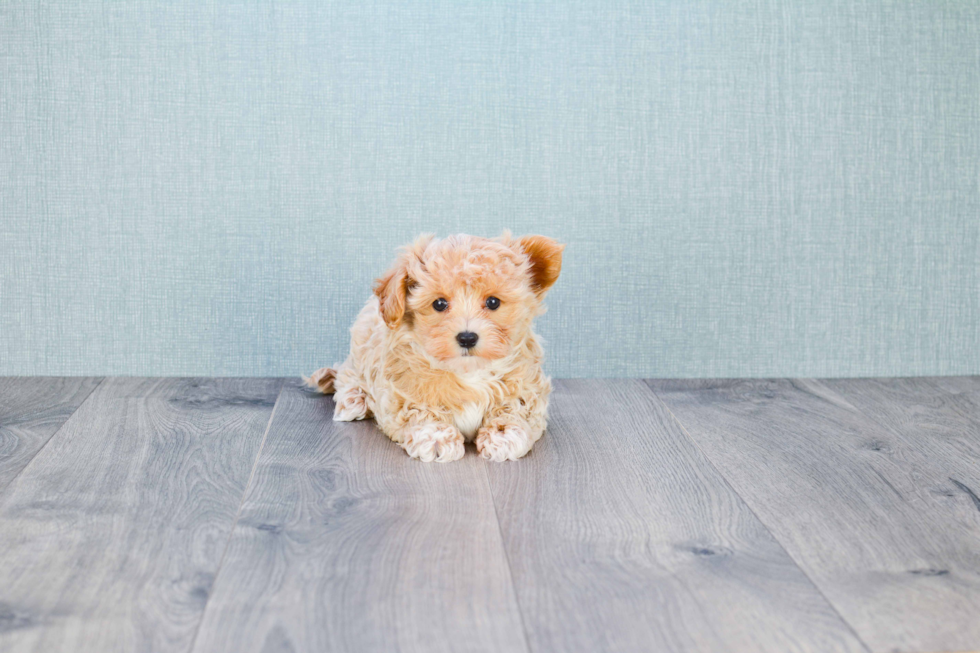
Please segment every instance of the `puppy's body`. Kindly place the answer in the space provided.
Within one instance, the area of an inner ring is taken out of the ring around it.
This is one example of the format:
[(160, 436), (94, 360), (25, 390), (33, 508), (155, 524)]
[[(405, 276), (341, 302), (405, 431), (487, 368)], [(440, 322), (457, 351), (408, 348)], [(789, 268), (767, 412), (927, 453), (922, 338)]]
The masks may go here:
[(542, 350), (530, 323), (542, 311), (541, 300), (560, 272), (562, 246), (540, 236), (514, 240), (507, 234), (495, 240), (456, 236), (440, 241), (425, 236), (405, 250), (391, 271), (378, 282), (374, 293), (351, 327), (351, 354), (337, 369), (323, 368), (311, 376), (310, 383), (325, 392), (335, 391), (335, 420), (349, 421), (374, 416), (380, 428), (412, 456), (427, 461), (453, 461), (463, 456), (463, 442), (475, 439), (480, 454), (491, 460), (517, 459), (527, 453), (544, 432), (550, 381), (541, 370)]

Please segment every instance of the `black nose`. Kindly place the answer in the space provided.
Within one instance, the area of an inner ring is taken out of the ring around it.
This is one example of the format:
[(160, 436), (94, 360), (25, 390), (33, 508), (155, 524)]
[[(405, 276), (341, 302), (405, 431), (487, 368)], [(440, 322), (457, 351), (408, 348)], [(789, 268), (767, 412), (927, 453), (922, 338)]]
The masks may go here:
[(478, 336), (476, 333), (467, 331), (468, 332), (461, 332), (457, 334), (456, 339), (460, 346), (467, 349), (475, 346), (478, 340)]

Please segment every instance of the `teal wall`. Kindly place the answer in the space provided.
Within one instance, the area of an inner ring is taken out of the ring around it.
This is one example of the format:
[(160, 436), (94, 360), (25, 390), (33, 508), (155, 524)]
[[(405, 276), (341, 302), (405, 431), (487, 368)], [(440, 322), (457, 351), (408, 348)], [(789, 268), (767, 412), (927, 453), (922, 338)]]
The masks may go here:
[(549, 234), (568, 243), (565, 267), (539, 328), (549, 342), (549, 371), (560, 376), (683, 376), (980, 374), (980, 3), (962, 1), (582, 2), (170, 2), (6, 2), (0, 3), (0, 374), (294, 375), (344, 357), (348, 325), (397, 247), (420, 232), (496, 234), (503, 229)]

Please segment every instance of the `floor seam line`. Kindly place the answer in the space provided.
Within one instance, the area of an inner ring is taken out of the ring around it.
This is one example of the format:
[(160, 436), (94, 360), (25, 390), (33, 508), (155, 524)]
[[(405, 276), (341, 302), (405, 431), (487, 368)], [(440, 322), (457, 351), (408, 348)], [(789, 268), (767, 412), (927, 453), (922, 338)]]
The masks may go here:
[(821, 588), (806, 571), (801, 564), (789, 551), (784, 544), (756, 512), (746, 498), (742, 496), (693, 437), (685, 426), (646, 379), (643, 384), (651, 394), (667, 412), (688, 439), (725, 484), (739, 499), (779, 546), (800, 572), (814, 588), (840, 620), (846, 626), (868, 653), (872, 653), (874, 649), (864, 640), (849, 621), (842, 614)]
[(498, 536), (507, 567), (511, 590), (524, 636), (527, 653), (532, 653), (533, 649), (524, 616), (517, 590), (509, 554), (505, 542), (495, 498), (489, 478), (488, 461), (481, 457), (481, 461), (483, 468), (485, 481), (494, 511), (494, 515), (497, 527)]
[(24, 472), (34, 461), (37, 457), (57, 435), (61, 433), (74, 415), (88, 402), (90, 398), (108, 377), (101, 377), (98, 382), (58, 428), (55, 432), (51, 434), (40, 448), (36, 451), (22, 468), (2, 487), (0, 487), (0, 503), (2, 503), (4, 494), (21, 476)]
[(213, 592), (215, 586), (222, 569), (248, 494), (254, 480), (258, 465), (266, 443), (280, 399), (286, 384), (286, 379), (283, 379), (278, 392), (264, 433), (245, 487), (224, 548), (214, 573), (214, 578), (208, 590), (208, 594), (188, 649), (188, 653), (193, 653)]

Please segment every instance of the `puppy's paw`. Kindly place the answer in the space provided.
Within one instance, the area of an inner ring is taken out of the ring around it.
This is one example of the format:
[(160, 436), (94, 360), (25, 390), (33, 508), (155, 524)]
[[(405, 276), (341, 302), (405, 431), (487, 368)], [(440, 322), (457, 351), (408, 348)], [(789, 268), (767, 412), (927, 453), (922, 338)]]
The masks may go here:
[(502, 462), (506, 460), (517, 460), (529, 452), (533, 443), (524, 427), (518, 425), (501, 423), (487, 425), (479, 429), (476, 440), (477, 450), (483, 458), (495, 462)]
[(334, 383), (336, 376), (336, 371), (328, 366), (315, 371), (310, 377), (302, 377), (306, 385), (324, 394), (330, 394), (334, 392)]
[(440, 424), (424, 424), (418, 426), (410, 427), (406, 430), (404, 440), (401, 445), (410, 456), (425, 462), (450, 462), (462, 458), (465, 450), (463, 437), (455, 426)]
[(361, 388), (353, 387), (341, 391), (335, 394), (334, 421), (353, 421), (365, 419), (368, 415), (367, 398), (366, 394)]

